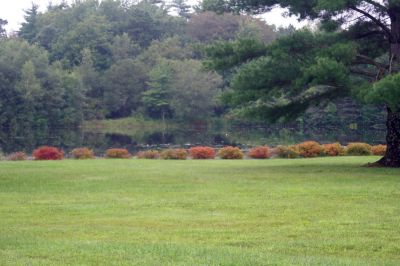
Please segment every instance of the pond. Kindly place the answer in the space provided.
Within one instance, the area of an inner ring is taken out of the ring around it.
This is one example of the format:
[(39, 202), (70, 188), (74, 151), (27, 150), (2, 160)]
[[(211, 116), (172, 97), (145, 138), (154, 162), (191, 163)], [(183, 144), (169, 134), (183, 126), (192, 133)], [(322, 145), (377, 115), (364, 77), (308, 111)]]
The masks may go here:
[(272, 146), (293, 144), (308, 140), (313, 140), (323, 143), (339, 142), (345, 144), (352, 142), (366, 142), (372, 144), (385, 143), (385, 129), (384, 125), (365, 126), (357, 124), (350, 124), (346, 126), (314, 126), (294, 124), (282, 126), (248, 125), (229, 123), (196, 123), (196, 124), (168, 127), (164, 130), (147, 130), (143, 128), (139, 128), (129, 131), (129, 134), (104, 133), (100, 130), (90, 131), (79, 128), (67, 128), (48, 130), (28, 130), (21, 132), (0, 132), (0, 148), (3, 153), (9, 153), (17, 151), (24, 151), (29, 153), (38, 146), (47, 145), (59, 147), (68, 152), (76, 147), (88, 147), (92, 149), (100, 156), (107, 148), (125, 148), (132, 152), (149, 149), (159, 149), (173, 147), (189, 147), (199, 145), (204, 145), (218, 147), (229, 145), (239, 146), (244, 148), (259, 145), (265, 145)]

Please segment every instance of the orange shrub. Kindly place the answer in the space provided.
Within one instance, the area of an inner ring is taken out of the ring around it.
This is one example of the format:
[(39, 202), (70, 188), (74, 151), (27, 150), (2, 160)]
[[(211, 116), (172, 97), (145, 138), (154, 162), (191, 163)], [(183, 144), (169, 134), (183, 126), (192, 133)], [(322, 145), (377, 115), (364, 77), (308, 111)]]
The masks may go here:
[(128, 150), (124, 149), (120, 149), (112, 148), (113, 149), (108, 149), (106, 152), (106, 158), (117, 158), (126, 159), (131, 158), (131, 155)]
[(343, 146), (339, 143), (333, 143), (329, 144), (324, 144), (323, 146), (323, 150), (325, 154), (325, 155), (330, 156), (341, 156), (345, 154), (345, 150)]
[(298, 158), (300, 155), (297, 146), (286, 146), (280, 145), (275, 148), (275, 151), (278, 157), (282, 158), (286, 158), (291, 159)]
[(371, 155), (372, 153), (372, 146), (366, 143), (351, 143), (347, 146), (346, 153), (347, 155), (354, 156), (364, 156)]
[(141, 151), (136, 154), (137, 158), (142, 159), (158, 159), (160, 157), (160, 153), (156, 150), (148, 150), (146, 151)]
[(162, 151), (160, 155), (161, 158), (167, 160), (171, 159), (174, 160), (186, 160), (187, 158), (187, 151), (184, 149), (168, 149), (163, 151)]
[(194, 147), (190, 148), (189, 152), (191, 157), (194, 159), (214, 159), (215, 157), (215, 149), (211, 147), (207, 147), (199, 146), (198, 147)]
[(323, 148), (318, 142), (312, 141), (307, 141), (296, 145), (298, 149), (300, 156), (307, 158), (315, 157), (320, 156), (323, 152)]
[(226, 147), (222, 147), (224, 148), (220, 149), (218, 154), (221, 159), (243, 159), (244, 155), (242, 151), (237, 147), (228, 146)]
[(90, 149), (83, 147), (79, 148), (77, 148), (73, 149), (70, 153), (74, 159), (93, 159), (95, 157), (93, 151)]
[(35, 160), (62, 160), (64, 157), (64, 153), (57, 148), (56, 147), (46, 146), (42, 146), (33, 151), (33, 156)]
[(374, 145), (376, 146), (372, 146), (371, 150), (373, 155), (384, 156), (386, 152), (387, 146), (385, 145)]
[(19, 151), (21, 152), (15, 152), (10, 154), (7, 158), (7, 160), (14, 161), (23, 161), (28, 159), (27, 155), (23, 152)]
[(270, 151), (269, 147), (265, 146), (260, 146), (258, 147), (253, 148), (248, 152), (248, 156), (251, 158), (256, 159), (265, 159), (270, 158)]

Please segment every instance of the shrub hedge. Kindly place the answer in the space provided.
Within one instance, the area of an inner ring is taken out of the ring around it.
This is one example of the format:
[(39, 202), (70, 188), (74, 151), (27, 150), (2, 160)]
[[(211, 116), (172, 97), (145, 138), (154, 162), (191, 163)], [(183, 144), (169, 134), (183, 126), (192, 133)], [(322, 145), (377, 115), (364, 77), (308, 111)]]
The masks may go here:
[(248, 157), (255, 159), (266, 159), (270, 158), (270, 151), (269, 147), (265, 146), (260, 146), (258, 147), (257, 147), (250, 149), (248, 153)]
[(191, 158), (194, 159), (214, 159), (216, 154), (215, 149), (211, 147), (199, 146), (195, 147), (193, 147), (189, 149), (189, 153)]
[(107, 150), (105, 156), (106, 158), (115, 159), (128, 159), (132, 156), (127, 149), (120, 149), (112, 148)]
[(33, 151), (33, 156), (35, 160), (61, 160), (64, 158), (64, 154), (62, 151), (55, 147), (47, 146), (42, 146)]
[(243, 159), (244, 155), (244, 154), (241, 149), (237, 147), (228, 146), (220, 149), (218, 154), (221, 159)]

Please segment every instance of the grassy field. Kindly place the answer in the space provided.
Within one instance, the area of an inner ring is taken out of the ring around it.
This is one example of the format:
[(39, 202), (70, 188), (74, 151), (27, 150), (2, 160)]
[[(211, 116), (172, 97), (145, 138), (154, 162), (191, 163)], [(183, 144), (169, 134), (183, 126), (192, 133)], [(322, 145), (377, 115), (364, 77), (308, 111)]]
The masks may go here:
[(182, 161), (109, 160), (42, 162), (0, 162), (0, 265), (286, 265), (400, 265), (400, 170), (359, 167), (365, 163), (374, 161), (376, 157), (343, 157), (300, 160)]

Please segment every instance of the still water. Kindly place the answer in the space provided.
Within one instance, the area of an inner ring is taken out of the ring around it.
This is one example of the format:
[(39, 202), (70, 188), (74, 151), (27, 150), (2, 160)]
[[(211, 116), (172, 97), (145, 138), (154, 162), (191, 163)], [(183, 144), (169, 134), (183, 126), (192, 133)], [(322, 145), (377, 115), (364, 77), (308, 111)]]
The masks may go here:
[(9, 153), (17, 151), (24, 151), (29, 153), (38, 146), (45, 145), (60, 147), (66, 152), (78, 147), (88, 147), (92, 149), (100, 156), (107, 148), (125, 148), (133, 152), (140, 150), (174, 147), (188, 147), (198, 145), (205, 145), (217, 147), (228, 145), (240, 146), (244, 148), (257, 145), (267, 145), (271, 146), (293, 144), (308, 140), (313, 140), (323, 143), (338, 142), (345, 144), (352, 142), (366, 142), (372, 144), (385, 143), (385, 130), (384, 125), (377, 125), (365, 127), (355, 124), (339, 127), (283, 126), (228, 125), (212, 124), (200, 123), (202, 124), (184, 125), (159, 131), (153, 131), (140, 128), (130, 131), (127, 135), (120, 134), (85, 131), (79, 128), (50, 130), (28, 130), (24, 132), (0, 132), (0, 148), (3, 153)]

